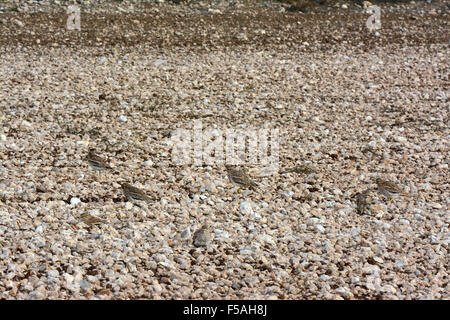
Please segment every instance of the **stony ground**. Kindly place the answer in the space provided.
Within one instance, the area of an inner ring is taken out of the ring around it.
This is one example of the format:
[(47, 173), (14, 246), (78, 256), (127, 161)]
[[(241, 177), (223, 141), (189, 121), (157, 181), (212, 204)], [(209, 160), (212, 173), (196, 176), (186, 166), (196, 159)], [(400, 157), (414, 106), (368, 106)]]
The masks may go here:
[[(355, 2), (318, 5), (301, 12), (284, 3), (264, 1), (183, 2), (179, 4), (169, 1), (82, 1), (80, 30), (66, 30), (67, 8), (71, 1), (0, 1), (0, 298), (5, 299), (437, 299), (449, 299), (449, 98), (449, 23), (447, 1), (381, 3), (381, 30), (368, 31), (363, 5)], [(175, 129), (192, 130), (194, 122), (223, 133), (228, 129), (279, 129), (279, 171), (269, 175), (257, 164), (248, 166), (251, 177), (260, 184), (256, 190), (238, 190), (229, 181), (223, 164), (177, 166), (172, 159)], [(125, 181), (143, 189), (156, 200), (139, 204), (127, 201), (118, 183)], [(407, 193), (391, 201), (377, 192), (376, 177), (394, 181)], [(89, 147), (106, 157), (114, 169), (97, 174), (85, 161)], [(190, 236), (205, 223), (212, 237), (207, 247), (195, 247)], [(355, 194), (368, 189), (368, 210), (358, 213)], [(99, 225), (91, 225), (79, 217), (86, 212), (103, 220)]]

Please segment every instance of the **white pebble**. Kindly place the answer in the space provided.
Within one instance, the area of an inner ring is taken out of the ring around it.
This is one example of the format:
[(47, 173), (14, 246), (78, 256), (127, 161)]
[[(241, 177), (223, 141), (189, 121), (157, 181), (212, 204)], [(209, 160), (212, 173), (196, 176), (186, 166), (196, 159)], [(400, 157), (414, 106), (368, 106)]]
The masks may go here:
[(408, 140), (404, 137), (400, 136), (395, 136), (394, 139), (397, 143), (398, 142), (403, 143), (407, 141)]
[(319, 223), (319, 219), (315, 217), (310, 218), (307, 222), (307, 226), (311, 226), (315, 225)]
[(131, 210), (133, 206), (134, 205), (130, 202), (128, 202), (125, 204), (125, 207), (127, 210)]
[(246, 201), (245, 201), (240, 204), (240, 210), (241, 214), (246, 215), (252, 215), (254, 211), (253, 210), (250, 202)]
[(31, 127), (32, 126), (31, 123), (25, 120), (23, 120), (21, 124), (23, 126), (27, 127)]
[(257, 212), (252, 211), (250, 215), (250, 218), (255, 219), (261, 219), (261, 215)]
[(315, 231), (317, 232), (321, 232), (321, 233), (325, 232), (325, 228), (321, 225), (320, 224), (315, 226)]
[(354, 238), (358, 237), (360, 233), (360, 231), (358, 229), (352, 228), (350, 232), (351, 236)]
[(143, 165), (146, 166), (153, 166), (153, 164), (154, 164), (152, 160), (148, 160), (144, 162)]
[(51, 270), (47, 271), (47, 276), (50, 277), (55, 278), (59, 276), (59, 272), (56, 270)]
[(181, 234), (181, 239), (187, 239), (191, 238), (191, 234), (190, 227), (186, 227), (188, 228), (185, 228), (183, 232)]
[(70, 201), (71, 205), (75, 205), (81, 202), (82, 201), (78, 198), (76, 197), (72, 197)]
[(122, 115), (123, 116), (119, 116), (118, 121), (121, 122), (127, 122), (127, 117)]

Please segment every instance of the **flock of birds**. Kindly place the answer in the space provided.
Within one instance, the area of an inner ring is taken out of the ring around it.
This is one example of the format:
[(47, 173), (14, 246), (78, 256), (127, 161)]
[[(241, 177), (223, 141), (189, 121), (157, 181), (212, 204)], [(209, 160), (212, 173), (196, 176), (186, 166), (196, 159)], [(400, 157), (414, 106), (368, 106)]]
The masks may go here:
[[(238, 186), (238, 194), (242, 188), (248, 188), (253, 190), (259, 185), (251, 179), (245, 167), (240, 168), (230, 165), (225, 165), (228, 178), (232, 184)], [(377, 185), (377, 191), (389, 199), (389, 203), (393, 200), (395, 196), (407, 194), (397, 184), (391, 181), (384, 180), (378, 177), (375, 181)], [(126, 182), (121, 182), (120, 184), (124, 195), (128, 201), (145, 201), (147, 202), (157, 200), (150, 197), (142, 190)], [(94, 149), (90, 149), (87, 158), (89, 166), (96, 171), (101, 171), (112, 168), (105, 159), (97, 154)], [(203, 246), (207, 246), (211, 239), (207, 224), (202, 226), (192, 235), (192, 241), (195, 247)], [(367, 199), (371, 189), (366, 190), (355, 194), (358, 214), (362, 214), (367, 211), (370, 205)], [(97, 225), (107, 222), (104, 220), (93, 216), (88, 213), (83, 213), (79, 218), (88, 225)]]

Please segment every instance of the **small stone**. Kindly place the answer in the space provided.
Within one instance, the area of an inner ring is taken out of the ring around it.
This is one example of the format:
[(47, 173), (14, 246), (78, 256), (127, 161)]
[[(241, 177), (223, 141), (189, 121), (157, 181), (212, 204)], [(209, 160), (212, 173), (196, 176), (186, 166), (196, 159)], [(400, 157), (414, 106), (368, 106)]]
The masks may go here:
[(350, 233), (353, 238), (357, 238), (359, 236), (360, 232), (358, 229), (352, 228), (350, 232)]
[(438, 203), (431, 203), (431, 206), (435, 209), (442, 209), (442, 205)]
[(250, 218), (256, 220), (261, 219), (261, 215), (257, 212), (253, 212), (253, 210), (251, 214), (250, 213)]
[(438, 244), (440, 243), (438, 237), (434, 235), (431, 235), (430, 238), (430, 243), (433, 244)]
[(149, 167), (153, 166), (153, 164), (154, 164), (152, 160), (148, 160), (144, 162), (143, 161), (143, 165)]
[(25, 120), (23, 120), (21, 124), (22, 126), (26, 127), (30, 127), (33, 125), (31, 123)]
[(162, 292), (163, 289), (160, 284), (156, 283), (158, 284), (154, 284), (152, 287), (153, 291), (157, 293)]
[(394, 141), (402, 143), (406, 142), (408, 140), (404, 137), (400, 136), (395, 136), (394, 139)]
[(205, 190), (209, 192), (210, 193), (216, 193), (217, 191), (216, 187), (214, 183), (210, 183), (205, 186)]
[(134, 207), (133, 206), (132, 202), (128, 202), (125, 204), (125, 208), (128, 210), (130, 210)]
[(90, 282), (85, 280), (81, 280), (79, 283), (80, 289), (84, 291), (89, 291), (90, 287), (91, 289), (91, 284)]
[(318, 232), (324, 233), (325, 232), (325, 228), (321, 225), (320, 224), (315, 226), (315, 231)]
[(51, 270), (47, 271), (47, 276), (53, 278), (55, 278), (59, 276), (59, 272), (56, 270)]
[(186, 227), (188, 228), (185, 228), (183, 232), (181, 234), (181, 239), (186, 240), (186, 239), (190, 239), (191, 238), (191, 234), (190, 227)]
[(401, 224), (409, 225), (410, 223), (408, 220), (404, 219), (400, 219), (399, 222)]
[(214, 229), (214, 233), (216, 234), (218, 238), (229, 239), (230, 239), (229, 233), (223, 230), (219, 229)]
[(382, 292), (386, 292), (389, 293), (394, 294), (396, 293), (396, 289), (391, 285), (386, 285), (382, 287), (381, 290)]
[(160, 261), (162, 262), (157, 263), (167, 268), (172, 269), (173, 267), (169, 262), (165, 261)]
[(362, 270), (363, 274), (372, 274), (370, 275), (378, 274), (380, 270), (380, 268), (376, 265), (370, 265), (368, 266), (363, 268)]
[(349, 289), (350, 288), (344, 287), (340, 287), (335, 290), (335, 292), (339, 294), (345, 298), (349, 298), (353, 295), (352, 294)]
[(366, 9), (371, 6), (372, 6), (372, 3), (368, 1), (363, 1), (363, 5), (364, 9)]
[(246, 215), (251, 215), (253, 214), (253, 210), (250, 202), (246, 201), (245, 201), (240, 204), (240, 210), (241, 214)]
[(378, 257), (374, 257), (373, 260), (380, 264), (383, 264), (384, 262), (384, 260), (382, 258)]
[(119, 115), (118, 121), (123, 123), (126, 122), (127, 122), (127, 117), (122, 115), (120, 117)]
[(369, 282), (367, 283), (366, 284), (366, 288), (369, 290), (375, 291), (376, 289), (373, 283)]
[(158, 59), (153, 63), (157, 66), (161, 65), (167, 62), (167, 60), (162, 59)]
[(18, 27), (22, 28), (24, 25), (25, 24), (21, 21), (17, 19), (14, 19), (13, 21)]
[(319, 219), (315, 217), (310, 218), (307, 222), (307, 226), (311, 226), (315, 225), (319, 223)]
[(72, 197), (74, 198), (71, 198), (70, 202), (72, 206), (73, 206), (81, 202), (82, 201), (78, 198), (76, 197)]

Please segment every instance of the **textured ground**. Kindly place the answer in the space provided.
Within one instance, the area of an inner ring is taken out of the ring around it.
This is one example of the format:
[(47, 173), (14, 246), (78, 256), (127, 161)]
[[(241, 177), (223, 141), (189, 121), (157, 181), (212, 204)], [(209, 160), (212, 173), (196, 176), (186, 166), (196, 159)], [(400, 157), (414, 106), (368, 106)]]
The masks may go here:
[[(381, 28), (377, 34), (368, 30), (363, 5), (318, 6), (299, 13), (278, 2), (253, 1), (186, 3), (82, 2), (81, 31), (66, 30), (67, 2), (0, 1), (0, 297), (4, 299), (375, 299), (449, 299), (449, 110), (449, 21), (448, 2), (381, 4)], [(266, 128), (279, 130), (280, 172), (265, 176), (258, 164), (250, 167), (250, 173), (261, 187), (240, 192), (228, 181), (223, 165), (177, 166), (171, 158), (175, 129), (191, 129), (195, 120), (224, 132), (228, 129)], [(126, 201), (119, 185), (122, 180), (142, 188), (158, 200), (138, 206)], [(409, 194), (390, 202), (376, 191), (375, 177), (393, 180)], [(206, 223), (213, 237), (208, 247), (197, 248), (180, 234), (189, 227), (192, 233)], [(113, 169), (97, 176), (85, 159), (91, 146), (108, 158)], [(354, 194), (369, 189), (370, 208), (363, 214), (357, 214)], [(85, 212), (105, 220), (101, 225), (89, 226), (78, 217)], [(285, 172), (300, 165), (311, 170)]]

